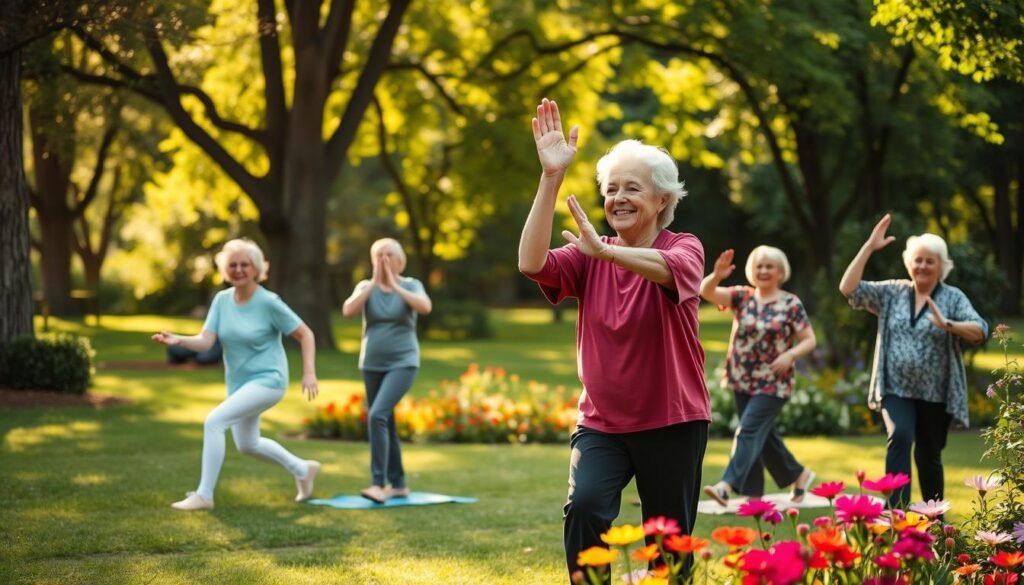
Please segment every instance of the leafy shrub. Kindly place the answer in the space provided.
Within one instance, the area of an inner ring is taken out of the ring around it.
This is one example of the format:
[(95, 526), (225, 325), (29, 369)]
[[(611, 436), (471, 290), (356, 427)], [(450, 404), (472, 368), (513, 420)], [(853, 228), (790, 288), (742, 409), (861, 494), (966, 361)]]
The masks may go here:
[(485, 306), (477, 300), (467, 300), (439, 299), (434, 301), (432, 311), (428, 319), (424, 320), (426, 327), (425, 336), (431, 339), (448, 340), (483, 339), (493, 337), (493, 330)]
[(0, 379), (12, 389), (43, 389), (83, 395), (90, 385), (94, 370), (92, 360), (94, 353), (88, 339), (67, 334), (53, 334), (34, 338), (26, 337), (15, 339), (0, 348)]

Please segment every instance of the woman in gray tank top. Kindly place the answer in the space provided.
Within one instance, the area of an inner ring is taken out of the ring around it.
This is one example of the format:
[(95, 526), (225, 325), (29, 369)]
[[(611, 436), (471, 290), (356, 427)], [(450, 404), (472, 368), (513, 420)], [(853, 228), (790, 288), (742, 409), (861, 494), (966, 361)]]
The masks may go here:
[(386, 238), (375, 241), (370, 250), (373, 272), (372, 278), (358, 283), (351, 295), (343, 304), (343, 315), (350, 318), (362, 313), (363, 329), (359, 366), (365, 383), (368, 414), (368, 432), (371, 451), (371, 486), (361, 491), (362, 496), (380, 504), (392, 497), (403, 497), (409, 494), (401, 459), (400, 444), (394, 420), (394, 408), (411, 387), (420, 366), (420, 355), (416, 332), (417, 316), (431, 312), (432, 303), (419, 280), (401, 275), (406, 265), (406, 257), (400, 244), (395, 239)]

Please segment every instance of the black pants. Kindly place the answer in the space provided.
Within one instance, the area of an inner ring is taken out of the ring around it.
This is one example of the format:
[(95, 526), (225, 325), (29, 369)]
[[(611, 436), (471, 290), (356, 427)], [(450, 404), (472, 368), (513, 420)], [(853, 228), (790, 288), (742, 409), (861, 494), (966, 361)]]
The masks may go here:
[[(620, 509), (622, 491), (635, 475), (644, 520), (659, 516), (675, 519), (684, 534), (692, 533), (696, 518), (697, 505), (701, 486), (701, 471), (708, 438), (708, 421), (695, 421), (652, 430), (612, 435), (579, 426), (572, 438), (568, 499), (564, 509), (564, 543), (569, 574), (579, 569), (576, 558), (580, 552), (594, 546), (605, 546), (599, 536), (610, 528)], [(686, 569), (691, 565), (693, 559), (687, 558)]]
[[(882, 400), (882, 412), (888, 436), (888, 445), (886, 457), (886, 473), (904, 473), (911, 477), (911, 448), (918, 473), (918, 480), (923, 500), (944, 499), (944, 470), (940, 454), (946, 445), (952, 417), (947, 413), (945, 404), (885, 395)], [(890, 495), (890, 503), (894, 506), (905, 505), (911, 501), (911, 483)]]
[(804, 469), (787, 448), (774, 423), (786, 403), (786, 399), (765, 395), (752, 395), (742, 392), (734, 392), (740, 423), (735, 433), (730, 461), (722, 477), (738, 494), (754, 497), (764, 496), (764, 471), (766, 467), (779, 488), (795, 483)]

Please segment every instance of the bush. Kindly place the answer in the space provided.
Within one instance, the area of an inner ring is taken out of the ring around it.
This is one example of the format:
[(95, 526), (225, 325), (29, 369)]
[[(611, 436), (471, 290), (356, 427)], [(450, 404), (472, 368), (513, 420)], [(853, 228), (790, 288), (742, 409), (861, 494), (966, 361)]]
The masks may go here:
[(92, 360), (94, 353), (88, 339), (66, 334), (52, 334), (34, 338), (26, 337), (15, 339), (0, 348), (0, 379), (12, 389), (31, 389), (54, 390), (67, 393), (84, 394), (90, 385), (94, 370)]
[(468, 300), (439, 299), (434, 301), (432, 312), (424, 321), (426, 325), (425, 336), (430, 339), (447, 340), (484, 339), (493, 337), (493, 330), (485, 306), (478, 301)]

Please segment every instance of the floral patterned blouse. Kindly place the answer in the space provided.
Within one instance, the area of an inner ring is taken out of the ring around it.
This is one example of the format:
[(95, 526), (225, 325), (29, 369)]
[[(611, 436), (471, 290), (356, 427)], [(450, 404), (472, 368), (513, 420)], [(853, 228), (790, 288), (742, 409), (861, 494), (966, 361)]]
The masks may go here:
[[(878, 411), (883, 396), (888, 395), (946, 404), (946, 410), (956, 422), (967, 428), (968, 422), (966, 377), (962, 356), (961, 338), (935, 326), (929, 317), (927, 305), (915, 313), (915, 294), (913, 284), (910, 280), (890, 280), (886, 281), (862, 281), (849, 297), (850, 306), (878, 315), (879, 324), (869, 394), (869, 406)], [(979, 324), (987, 339), (989, 327), (961, 290), (951, 285), (939, 283), (930, 296), (947, 320), (972, 321)]]
[(779, 355), (794, 346), (797, 334), (810, 325), (806, 310), (797, 296), (784, 291), (779, 299), (761, 305), (756, 301), (754, 287), (736, 286), (729, 289), (730, 307), (734, 312), (733, 328), (726, 363), (724, 385), (731, 390), (756, 395), (761, 394), (787, 399), (792, 393), (794, 385), (794, 373), (792, 368), (780, 376), (774, 375), (768, 367)]

